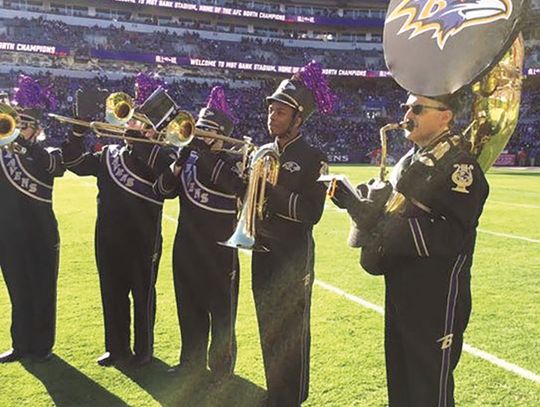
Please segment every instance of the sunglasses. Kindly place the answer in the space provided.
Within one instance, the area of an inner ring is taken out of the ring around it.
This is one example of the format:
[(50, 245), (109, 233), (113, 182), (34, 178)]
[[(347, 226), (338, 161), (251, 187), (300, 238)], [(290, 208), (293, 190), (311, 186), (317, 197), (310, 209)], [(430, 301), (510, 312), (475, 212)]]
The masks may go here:
[(401, 107), (404, 113), (408, 112), (410, 108), (411, 112), (416, 115), (420, 115), (424, 110), (425, 109), (431, 109), (440, 111), (444, 111), (449, 110), (447, 107), (439, 106), (432, 106), (417, 104), (409, 105), (405, 104), (401, 104)]

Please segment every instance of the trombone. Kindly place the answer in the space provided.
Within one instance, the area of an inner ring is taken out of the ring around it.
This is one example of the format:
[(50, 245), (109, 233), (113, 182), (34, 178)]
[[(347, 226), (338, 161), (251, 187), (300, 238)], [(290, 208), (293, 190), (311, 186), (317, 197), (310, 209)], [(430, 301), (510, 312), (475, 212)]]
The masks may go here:
[[(111, 124), (120, 126), (126, 123), (133, 118), (146, 124), (149, 121), (142, 115), (135, 113), (133, 98), (126, 93), (122, 92), (116, 92), (109, 95), (106, 100), (105, 109), (106, 121)], [(47, 115), (63, 124), (68, 124), (91, 128), (92, 122), (86, 120), (73, 118), (52, 113)]]
[(188, 145), (195, 137), (219, 140), (235, 145), (241, 145), (246, 147), (240, 151), (225, 149), (220, 150), (230, 153), (246, 155), (246, 151), (251, 152), (253, 145), (248, 137), (241, 140), (235, 138), (219, 135), (212, 132), (195, 128), (195, 120), (189, 112), (180, 110), (164, 130), (159, 131), (155, 139), (127, 136), (127, 131), (137, 131), (142, 134), (147, 132), (147, 129), (132, 128), (125, 125), (129, 120), (134, 119), (152, 128), (153, 126), (149, 119), (144, 115), (135, 112), (133, 99), (128, 94), (121, 92), (116, 92), (107, 97), (105, 105), (105, 112), (106, 122), (96, 121), (88, 121), (50, 113), (49, 117), (53, 118), (62, 123), (76, 125), (91, 129), (99, 137), (104, 137), (136, 142), (141, 142), (168, 146), (183, 147)]
[(18, 144), (15, 140), (19, 137), (23, 120), (16, 110), (16, 109), (5, 103), (0, 103), (0, 148), (8, 150), (15, 153), (23, 154), (26, 152), (26, 148)]

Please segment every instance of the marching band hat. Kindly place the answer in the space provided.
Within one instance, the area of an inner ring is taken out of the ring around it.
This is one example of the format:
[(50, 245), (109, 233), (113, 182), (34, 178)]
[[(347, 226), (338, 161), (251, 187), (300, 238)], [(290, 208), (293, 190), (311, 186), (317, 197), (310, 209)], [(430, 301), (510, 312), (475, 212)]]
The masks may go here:
[(158, 87), (144, 102), (137, 110), (137, 111), (145, 116), (149, 120), (156, 131), (161, 131), (174, 119), (178, 111), (178, 107), (174, 101), (162, 87)]
[(335, 102), (337, 98), (330, 90), (327, 78), (322, 71), (322, 67), (318, 62), (312, 61), (302, 68), (289, 79), (282, 81), (274, 93), (265, 99), (269, 105), (273, 100), (283, 103), (291, 107), (298, 112), (304, 121), (308, 120), (315, 110), (319, 110), (320, 113), (325, 114), (331, 113)]
[(196, 123), (196, 127), (201, 128), (212, 129), (227, 137), (231, 136), (233, 131), (236, 118), (234, 116), (228, 105), (223, 87), (219, 86), (215, 86), (211, 91), (207, 102), (207, 106), (199, 111), (198, 119)]

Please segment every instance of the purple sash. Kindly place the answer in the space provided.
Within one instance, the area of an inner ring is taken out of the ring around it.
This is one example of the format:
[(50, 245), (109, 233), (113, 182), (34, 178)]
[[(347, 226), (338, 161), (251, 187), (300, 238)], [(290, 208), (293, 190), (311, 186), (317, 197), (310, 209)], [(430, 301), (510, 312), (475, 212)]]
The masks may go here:
[(41, 181), (31, 174), (28, 169), (25, 168), (18, 155), (2, 150), (0, 156), (0, 164), (7, 179), (17, 190), (30, 197), (41, 202), (52, 203), (52, 194), (53, 186), (45, 183)]
[(163, 198), (157, 195), (153, 190), (151, 182), (133, 173), (128, 167), (125, 162), (122, 154), (125, 148), (125, 146), (108, 145), (106, 149), (106, 154), (105, 158), (107, 166), (111, 179), (120, 187), (133, 195), (158, 205), (163, 206)]
[(211, 189), (201, 183), (197, 176), (197, 171), (196, 162), (199, 157), (195, 152), (192, 152), (186, 163), (181, 175), (182, 185), (184, 193), (191, 202), (197, 206), (206, 210), (219, 213), (228, 214), (236, 214), (237, 205), (235, 196), (222, 193)]

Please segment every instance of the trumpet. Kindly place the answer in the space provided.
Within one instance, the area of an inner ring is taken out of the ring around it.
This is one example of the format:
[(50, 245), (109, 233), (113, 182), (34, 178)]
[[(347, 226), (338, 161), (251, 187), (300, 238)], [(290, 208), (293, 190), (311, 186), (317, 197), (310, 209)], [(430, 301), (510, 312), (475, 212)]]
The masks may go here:
[(267, 182), (274, 186), (277, 184), (279, 172), (279, 156), (274, 146), (270, 145), (259, 148), (251, 155), (250, 164), (250, 174), (246, 192), (244, 197), (243, 204), (234, 233), (227, 241), (218, 243), (225, 246), (250, 250), (268, 252), (267, 248), (260, 244), (257, 238), (257, 221), (262, 220), (264, 216), (264, 208), (267, 193), (266, 190)]

